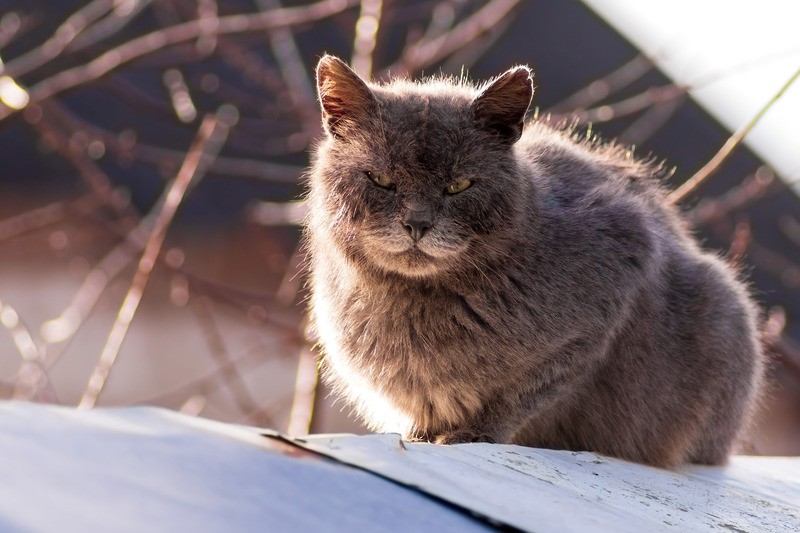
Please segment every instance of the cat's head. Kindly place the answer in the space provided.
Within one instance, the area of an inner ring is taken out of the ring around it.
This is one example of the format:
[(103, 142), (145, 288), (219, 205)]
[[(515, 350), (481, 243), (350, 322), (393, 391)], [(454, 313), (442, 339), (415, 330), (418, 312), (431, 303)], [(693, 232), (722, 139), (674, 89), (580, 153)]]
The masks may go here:
[(343, 61), (331, 56), (324, 56), (317, 67), (317, 82), (326, 137), (320, 145), (312, 168), (310, 193), (312, 230), (321, 229), (358, 264), (420, 279), (478, 263), (482, 254), (494, 254), (517, 228), (527, 186), (512, 147), (521, 136), (524, 118), (534, 91), (530, 71), (525, 67), (514, 67), (478, 89), (458, 80), (437, 79), (416, 83), (399, 79), (382, 85), (363, 82)]

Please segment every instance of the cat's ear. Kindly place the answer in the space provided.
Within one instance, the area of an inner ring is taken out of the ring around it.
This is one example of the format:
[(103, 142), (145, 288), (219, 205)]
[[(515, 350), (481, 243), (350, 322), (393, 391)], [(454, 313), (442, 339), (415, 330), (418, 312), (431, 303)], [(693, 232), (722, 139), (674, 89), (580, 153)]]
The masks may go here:
[(374, 113), (375, 101), (372, 92), (363, 80), (344, 62), (338, 58), (330, 55), (325, 55), (320, 59), (316, 70), (317, 88), (323, 116), (323, 124), (327, 132), (334, 137), (342, 137), (348, 128), (359, 124), (367, 120)]
[(509, 144), (515, 143), (520, 137), (522, 133), (524, 118), (530, 104), (533, 93), (533, 81), (530, 69), (524, 66), (518, 66), (507, 71), (486, 85), (472, 103), (473, 111), (478, 127), (484, 130), (490, 131)]

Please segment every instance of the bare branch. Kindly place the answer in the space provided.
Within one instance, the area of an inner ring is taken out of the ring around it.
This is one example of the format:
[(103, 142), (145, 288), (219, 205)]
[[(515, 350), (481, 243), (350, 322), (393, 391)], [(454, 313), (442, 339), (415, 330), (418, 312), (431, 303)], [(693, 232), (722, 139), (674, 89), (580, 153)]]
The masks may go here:
[(140, 302), (145, 287), (157, 259), (167, 231), (177, 210), (193, 180), (200, 177), (198, 172), (205, 158), (218, 152), (227, 136), (232, 121), (220, 113), (216, 116), (208, 115), (200, 126), (197, 138), (187, 154), (186, 160), (173, 181), (167, 189), (157, 213), (152, 231), (149, 236), (132, 282), (99, 359), (78, 406), (80, 408), (92, 408), (103, 389)]
[(480, 9), (447, 32), (429, 40), (425, 40), (407, 47), (399, 61), (385, 70), (384, 74), (390, 72), (395, 75), (407, 75), (420, 69), (425, 68), (443, 59), (490, 30), (508, 16), (514, 8), (518, 5), (520, 0), (492, 0)]
[(302, 201), (294, 202), (258, 202), (250, 206), (248, 219), (260, 225), (269, 226), (298, 225), (304, 220), (308, 213), (308, 207), (306, 203)]
[[(314, 124), (319, 127), (316, 115), (315, 96), (314, 86), (304, 66), (291, 26), (276, 28), (270, 32), (269, 37), (271, 48), (280, 68), (284, 80), (303, 105), (295, 106), (300, 110), (307, 111), (306, 115), (313, 113), (313, 118), (303, 117), (305, 121), (313, 120)], [(258, 0), (258, 5), (262, 10), (273, 9), (278, 9), (282, 7), (281, 0)]]
[(686, 213), (687, 219), (695, 226), (708, 223), (730, 215), (734, 212), (741, 209), (754, 202), (780, 190), (785, 190), (783, 185), (779, 180), (775, 180), (775, 174), (767, 167), (760, 167), (753, 175), (749, 176), (738, 186), (732, 188), (719, 197), (702, 199), (695, 207)]
[(670, 195), (670, 202), (678, 203), (691, 193), (715, 172), (764, 115), (780, 98), (785, 92), (800, 76), (800, 69), (798, 69), (771, 99), (757, 112), (755, 116), (732, 135), (710, 161), (709, 161), (697, 172)]
[(70, 53), (76, 52), (98, 43), (104, 39), (114, 35), (122, 29), (147, 7), (151, 4), (151, 0), (119, 0), (115, 2), (115, 6), (111, 13), (90, 26), (73, 40), (67, 47), (66, 51)]
[[(173, 389), (137, 402), (142, 404), (155, 405), (162, 405), (171, 401), (175, 398), (190, 396), (199, 394), (207, 395), (224, 386), (226, 377), (231, 370), (235, 368), (241, 371), (247, 371), (262, 364), (269, 359), (264, 356), (274, 346), (263, 344), (259, 344), (238, 355), (204, 375), (189, 381)], [(274, 338), (275, 344), (284, 344), (300, 339), (286, 338)]]
[(18, 373), (14, 389), (13, 398), (20, 400), (33, 400), (41, 382), (49, 382), (44, 364), (44, 349), (36, 343), (29, 329), (21, 319), (13, 307), (0, 301), (0, 324), (8, 330), (12, 338), (13, 344), (23, 360)]
[(688, 92), (688, 87), (668, 84), (660, 87), (651, 87), (641, 93), (614, 103), (601, 105), (595, 108), (580, 110), (562, 115), (549, 113), (552, 120), (559, 120), (568, 119), (575, 120), (581, 123), (602, 123), (633, 114), (649, 108), (657, 104), (674, 100), (683, 97)]
[(316, 392), (318, 380), (318, 368), (316, 358), (312, 350), (307, 347), (303, 347), (298, 356), (298, 362), (294, 392), (287, 430), (288, 435), (305, 435), (309, 433), (313, 417)]
[(54, 202), (44, 206), (30, 210), (15, 216), (0, 221), (0, 241), (20, 236), (26, 233), (47, 227), (62, 221), (70, 215), (76, 215), (81, 216), (94, 211), (105, 203), (95, 195), (90, 193), (76, 199)]
[(39, 46), (8, 62), (6, 66), (6, 72), (13, 77), (19, 77), (45, 64), (60, 55), (70, 43), (90, 25), (107, 14), (114, 6), (115, 0), (92, 0), (67, 18), (56, 30), (51, 37)]
[(734, 229), (733, 236), (728, 252), (728, 259), (729, 263), (737, 267), (741, 265), (752, 240), (752, 228), (749, 220), (745, 218), (737, 223)]
[[(193, 40), (205, 35), (221, 35), (265, 30), (287, 26), (308, 23), (340, 13), (354, 4), (354, 0), (326, 0), (306, 6), (280, 9), (251, 14), (232, 15), (215, 19), (215, 27), (208, 27), (206, 19), (198, 19), (155, 31), (107, 51), (91, 62), (61, 72), (32, 86), (28, 92), (30, 103), (38, 103), (57, 94), (97, 79), (124, 64), (167, 47)], [(0, 110), (0, 121), (19, 110), (4, 105)]]
[(228, 365), (231, 361), (231, 356), (226, 348), (222, 334), (217, 325), (213, 315), (211, 301), (206, 297), (193, 298), (195, 313), (202, 326), (200, 329), (206, 337), (209, 348), (214, 359), (221, 368), (227, 368), (224, 372), (226, 387), (231, 394), (238, 409), (242, 413), (254, 412), (257, 408), (257, 404), (250, 393), (241, 373), (235, 365)]
[(637, 81), (653, 69), (653, 63), (651, 59), (641, 54), (600, 78), (593, 79), (589, 84), (548, 109), (552, 114), (566, 113), (585, 108), (600, 101)]
[(352, 65), (354, 70), (366, 79), (371, 78), (373, 67), (373, 53), (377, 44), (377, 35), (380, 28), (380, 24), (383, 4), (382, 0), (361, 0), (360, 13), (355, 26), (355, 35), (353, 47)]
[(19, 13), (11, 10), (0, 17), (0, 49), (1, 49), (8, 45), (19, 33), (23, 26), (23, 20)]
[(645, 112), (642, 116), (638, 118), (620, 134), (619, 141), (626, 144), (637, 145), (641, 145), (649, 139), (665, 125), (670, 120), (686, 101), (686, 95), (681, 95), (671, 100), (658, 102)]

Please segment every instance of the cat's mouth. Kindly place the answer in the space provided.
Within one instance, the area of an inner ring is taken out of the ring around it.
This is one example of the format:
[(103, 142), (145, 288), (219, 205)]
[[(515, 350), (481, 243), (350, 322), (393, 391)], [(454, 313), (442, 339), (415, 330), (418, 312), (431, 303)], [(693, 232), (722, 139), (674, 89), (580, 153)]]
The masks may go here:
[(421, 250), (417, 244), (414, 244), (405, 251), (398, 254), (396, 254), (401, 261), (404, 262), (410, 266), (416, 266), (429, 265), (437, 260), (436, 258)]
[(369, 239), (365, 241), (367, 256), (378, 266), (386, 270), (409, 277), (416, 278), (428, 277), (439, 274), (444, 270), (452, 266), (453, 259), (462, 253), (464, 248), (463, 242), (457, 246), (444, 240), (432, 233), (415, 242), (397, 235), (393, 235), (389, 238)]
[(405, 276), (419, 278), (431, 276), (441, 271), (443, 265), (441, 260), (425, 252), (415, 244), (405, 250), (396, 252), (389, 252), (387, 251), (374, 258), (382, 267)]
[(416, 277), (423, 277), (430, 276), (440, 271), (439, 261), (434, 257), (420, 250), (418, 246), (415, 245), (407, 250), (396, 255), (396, 271), (407, 276)]

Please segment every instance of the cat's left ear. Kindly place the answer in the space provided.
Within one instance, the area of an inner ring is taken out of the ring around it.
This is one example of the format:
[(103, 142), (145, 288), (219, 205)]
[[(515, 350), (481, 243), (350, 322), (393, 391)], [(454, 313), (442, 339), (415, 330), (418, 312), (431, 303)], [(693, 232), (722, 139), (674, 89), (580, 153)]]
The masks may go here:
[(327, 132), (335, 137), (344, 137), (348, 129), (368, 121), (374, 113), (375, 102), (373, 94), (365, 82), (343, 61), (331, 55), (325, 55), (320, 60), (316, 69), (318, 93), (323, 115), (323, 124)]
[(533, 91), (533, 82), (531, 70), (523, 65), (510, 69), (486, 85), (472, 103), (472, 107), (478, 127), (498, 135), (500, 139), (509, 144), (515, 143), (520, 137), (522, 133), (524, 118), (532, 99)]

